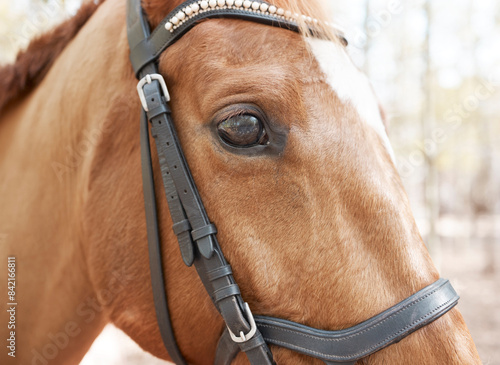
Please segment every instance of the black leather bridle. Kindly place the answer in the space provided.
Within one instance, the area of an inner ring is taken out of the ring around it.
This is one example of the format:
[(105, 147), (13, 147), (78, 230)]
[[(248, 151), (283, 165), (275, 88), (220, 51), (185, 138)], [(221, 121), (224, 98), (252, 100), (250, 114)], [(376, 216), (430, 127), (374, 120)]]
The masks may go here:
[[(187, 364), (177, 345), (170, 319), (164, 281), (164, 271), (158, 225), (149, 136), (150, 131), (155, 140), (166, 197), (183, 260), (187, 266), (194, 265), (203, 284), (226, 324), (226, 328), (219, 341), (215, 361), (217, 365), (228, 365), (241, 350), (245, 352), (251, 364), (264, 365), (275, 364), (267, 344), (279, 346), (322, 360), (327, 364), (351, 364), (405, 337), (443, 315), (457, 304), (459, 298), (449, 282), (443, 279), (439, 280), (371, 319), (348, 329), (333, 331), (320, 330), (283, 319), (253, 315), (249, 307), (242, 298), (239, 287), (233, 277), (231, 267), (224, 257), (216, 236), (217, 230), (214, 224), (210, 222), (192, 177), (176, 134), (168, 103), (170, 99), (165, 81), (159, 73), (157, 62), (161, 53), (204, 18), (235, 18), (298, 31), (295, 15), (262, 1), (220, 0), (187, 0), (175, 9), (151, 32), (139, 0), (127, 0), (127, 27), (131, 61), (139, 82), (137, 86), (143, 109), (141, 113), (141, 153), (144, 195), (151, 276), (156, 314), (163, 342), (173, 361), (177, 364)], [(315, 20), (309, 18), (310, 23), (313, 27)]]

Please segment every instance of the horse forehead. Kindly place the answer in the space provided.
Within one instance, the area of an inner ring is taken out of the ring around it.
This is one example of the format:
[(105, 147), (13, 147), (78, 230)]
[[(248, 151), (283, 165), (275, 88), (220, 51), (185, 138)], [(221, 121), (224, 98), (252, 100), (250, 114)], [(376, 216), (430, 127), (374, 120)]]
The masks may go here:
[[(196, 48), (198, 56), (189, 61), (183, 61), (180, 65), (193, 64), (197, 72), (205, 75), (229, 75), (225, 81), (230, 82), (238, 80), (239, 75), (243, 74), (245, 78), (244, 83), (265, 86), (272, 81), (274, 88), (285, 91), (282, 95), (288, 95), (286, 87), (280, 87), (280, 81), (296, 80), (295, 87), (304, 84), (316, 83), (318, 79), (315, 69), (310, 63), (315, 59), (324, 75), (321, 77), (337, 95), (339, 100), (359, 115), (360, 119), (377, 133), (391, 158), (395, 162), (394, 154), (384, 124), (376, 97), (366, 76), (357, 69), (348, 56), (343, 47), (336, 43), (315, 38), (303, 37), (291, 31), (245, 21), (230, 19), (214, 19), (203, 23), (186, 36), (191, 39), (191, 46)], [(224, 41), (214, 35), (223, 35)], [(281, 78), (270, 77), (278, 74)], [(208, 77), (213, 81), (213, 76)]]
[(188, 33), (184, 37), (189, 39), (190, 47), (197, 52), (204, 62), (204, 66), (219, 68), (256, 64), (278, 64), (286, 66), (282, 59), (286, 59), (288, 64), (301, 62), (308, 53), (307, 47), (304, 43), (302, 37), (298, 34), (282, 28), (265, 25), (238, 19), (212, 19), (203, 22)]
[(394, 153), (387, 134), (376, 97), (366, 76), (358, 70), (348, 56), (344, 49), (339, 45), (330, 41), (323, 40), (315, 38), (308, 38), (307, 42), (312, 53), (315, 57), (322, 71), (326, 75), (326, 80), (330, 87), (337, 95), (341, 102), (349, 104), (355, 109), (362, 121), (375, 130), (381, 139), (386, 149), (393, 161), (395, 160)]

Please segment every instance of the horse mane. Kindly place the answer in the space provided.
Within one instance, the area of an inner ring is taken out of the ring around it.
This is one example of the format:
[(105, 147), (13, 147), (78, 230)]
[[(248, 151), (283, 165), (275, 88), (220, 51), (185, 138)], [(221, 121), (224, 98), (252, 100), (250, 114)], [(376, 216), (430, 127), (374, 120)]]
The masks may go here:
[(19, 52), (14, 63), (0, 67), (0, 110), (10, 100), (18, 96), (24, 91), (36, 86), (43, 78), (61, 52), (74, 37), (90, 17), (95, 11), (99, 5), (92, 1), (83, 3), (77, 14), (62, 23), (51, 30), (32, 40), (26, 50)]

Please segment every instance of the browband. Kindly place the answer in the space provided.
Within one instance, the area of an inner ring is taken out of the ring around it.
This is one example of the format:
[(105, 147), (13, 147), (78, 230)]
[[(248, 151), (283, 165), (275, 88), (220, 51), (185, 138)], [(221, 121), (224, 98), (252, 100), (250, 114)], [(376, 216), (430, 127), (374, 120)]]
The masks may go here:
[[(297, 31), (296, 15), (262, 1), (220, 0), (190, 0), (183, 3), (167, 16), (151, 34), (139, 0), (127, 0), (127, 28), (132, 64), (139, 80), (138, 90), (143, 109), (141, 113), (141, 158), (151, 277), (156, 315), (164, 345), (175, 364), (183, 365), (187, 363), (177, 345), (169, 314), (158, 222), (149, 137), (150, 126), (157, 150), (168, 206), (184, 263), (189, 266), (194, 265), (204, 286), (225, 322), (226, 328), (219, 342), (215, 360), (215, 365), (229, 365), (239, 351), (245, 351), (252, 365), (270, 365), (274, 364), (268, 344), (279, 346), (322, 360), (328, 364), (351, 364), (401, 339), (444, 314), (457, 304), (459, 298), (448, 281), (441, 279), (378, 315), (356, 326), (340, 331), (323, 331), (282, 319), (259, 316), (254, 317), (248, 305), (244, 301), (232, 274), (232, 269), (223, 254), (216, 237), (217, 229), (209, 220), (177, 137), (168, 102), (170, 98), (164, 79), (158, 72), (157, 59), (161, 53), (201, 20), (209, 18), (234, 18), (253, 21)], [(314, 25), (315, 19), (306, 19)]]
[[(298, 31), (298, 27), (291, 13), (263, 2), (259, 1), (243, 1), (239, 0), (233, 1), (231, 6), (224, 5), (224, 6), (213, 5), (219, 3), (214, 0), (210, 1), (188, 0), (177, 7), (166, 17), (160, 23), (156, 29), (148, 37), (140, 39), (134, 39), (134, 42), (129, 42), (131, 51), (130, 58), (133, 67), (137, 75), (142, 68), (149, 63), (157, 60), (160, 54), (167, 48), (174, 43), (198, 23), (203, 19), (212, 18), (229, 18), (247, 20), (267, 25), (280, 27), (294, 31)], [(134, 24), (128, 31), (136, 32)], [(165, 29), (165, 24), (170, 24), (169, 30)], [(225, 0), (225, 4), (231, 1)], [(259, 4), (258, 10), (255, 4)], [(236, 5), (241, 3), (241, 7)], [(315, 23), (312, 19), (310, 23)]]

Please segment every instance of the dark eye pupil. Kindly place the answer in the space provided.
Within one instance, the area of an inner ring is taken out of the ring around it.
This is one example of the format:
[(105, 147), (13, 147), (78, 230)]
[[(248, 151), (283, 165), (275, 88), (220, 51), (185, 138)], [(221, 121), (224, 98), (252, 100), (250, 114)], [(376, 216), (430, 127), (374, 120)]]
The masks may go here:
[(260, 121), (256, 117), (249, 115), (239, 115), (227, 119), (219, 123), (217, 127), (220, 137), (226, 142), (232, 145), (239, 146), (250, 146), (258, 143), (263, 133), (263, 129)]

